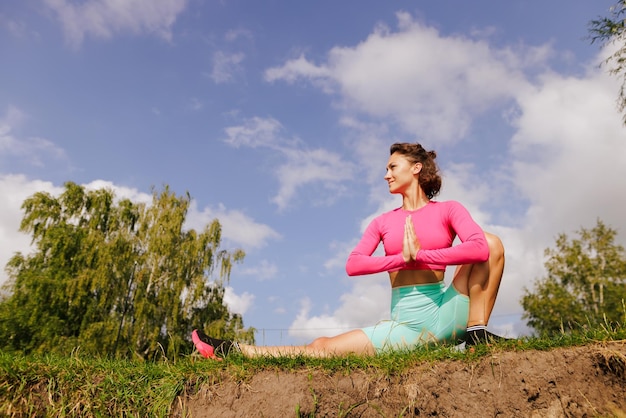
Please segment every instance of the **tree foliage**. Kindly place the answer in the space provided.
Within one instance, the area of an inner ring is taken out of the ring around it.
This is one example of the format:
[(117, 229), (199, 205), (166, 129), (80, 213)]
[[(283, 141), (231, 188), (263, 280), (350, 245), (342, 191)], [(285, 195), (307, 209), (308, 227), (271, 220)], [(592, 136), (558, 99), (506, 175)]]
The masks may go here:
[(161, 192), (153, 191), (152, 204), (134, 203), (127, 199), (117, 201), (112, 191), (104, 189), (88, 191), (83, 187), (70, 182), (58, 198), (40, 191), (23, 202), (24, 216), (19, 229), (31, 235), (35, 251), (31, 255), (15, 254), (6, 266), (9, 277), (4, 299), (0, 303), (0, 348), (28, 352), (70, 351), (79, 347), (81, 351), (116, 356), (139, 356), (147, 359), (161, 353), (169, 357), (191, 351), (189, 336), (192, 328), (201, 326), (218, 336), (253, 342), (253, 329), (244, 329), (241, 316), (229, 312), (223, 301), (225, 288), (233, 263), (243, 261), (243, 250), (227, 251), (221, 248), (221, 224), (215, 219), (200, 232), (183, 228), (191, 196), (177, 196), (166, 187)]
[(548, 274), (546, 278), (536, 281), (532, 292), (526, 289), (521, 301), (525, 312), (523, 318), (528, 320), (528, 325), (543, 334), (553, 334), (583, 327), (619, 324), (623, 325), (626, 318), (626, 259), (623, 247), (615, 243), (616, 231), (606, 226), (598, 219), (596, 226), (590, 230), (583, 228), (578, 232), (579, 238), (570, 240), (564, 233), (558, 236), (555, 249), (546, 249), (545, 254), (548, 258), (545, 264)]
[(601, 17), (590, 22), (590, 27), (591, 43), (598, 42), (602, 45), (614, 44), (617, 50), (605, 60), (605, 64), (610, 65), (610, 73), (619, 77), (622, 81), (618, 98), (618, 107), (620, 111), (624, 113), (623, 121), (626, 125), (626, 0), (621, 0), (611, 7), (609, 17)]

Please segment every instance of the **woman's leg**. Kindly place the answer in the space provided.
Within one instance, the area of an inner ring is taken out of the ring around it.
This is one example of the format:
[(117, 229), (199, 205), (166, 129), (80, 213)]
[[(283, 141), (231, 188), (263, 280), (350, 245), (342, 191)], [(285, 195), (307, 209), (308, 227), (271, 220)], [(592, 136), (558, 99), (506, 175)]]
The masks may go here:
[[(243, 344), (236, 344), (241, 353), (249, 357), (269, 356), (280, 357), (296, 356), (301, 355), (313, 357), (329, 357), (335, 355), (351, 354), (364, 355), (375, 355), (375, 349), (366, 334), (361, 330), (354, 330), (332, 337), (319, 337), (309, 344), (302, 346), (259, 346)], [(194, 333), (193, 340), (201, 354), (207, 357), (215, 358), (213, 352), (222, 355), (219, 349), (215, 350), (210, 344), (221, 340), (215, 340), (205, 336), (202, 332)], [(233, 342), (227, 341), (229, 347)]]
[(316, 339), (309, 344), (302, 346), (260, 346), (239, 344), (239, 348), (244, 355), (252, 357), (259, 356), (294, 356), (301, 355), (313, 357), (327, 357), (337, 355), (349, 354), (366, 355), (375, 355), (375, 350), (369, 339), (362, 330), (354, 330), (332, 337), (320, 337)]
[(487, 325), (494, 307), (503, 273), (505, 260), (504, 252), (504, 248), (500, 239), (496, 236), (489, 233), (485, 233), (486, 238), (489, 246), (490, 252), (489, 260), (483, 263), (462, 265), (457, 267), (454, 275), (453, 282), (454, 286), (460, 293), (468, 295), (470, 299), (469, 315), (468, 320), (468, 328), (480, 328), (485, 329)]
[(489, 260), (485, 263), (478, 264), (471, 267), (468, 282), (470, 302), (470, 311), (468, 321), (468, 326), (479, 325), (487, 325), (494, 307), (500, 285), (505, 263), (504, 250), (502, 243), (498, 237), (489, 233), (485, 233), (490, 251), (490, 255)]

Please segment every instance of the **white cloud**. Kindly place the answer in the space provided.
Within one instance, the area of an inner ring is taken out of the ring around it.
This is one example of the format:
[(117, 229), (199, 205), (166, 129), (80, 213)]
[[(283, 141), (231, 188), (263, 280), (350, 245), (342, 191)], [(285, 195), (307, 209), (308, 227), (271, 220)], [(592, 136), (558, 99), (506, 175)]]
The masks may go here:
[(9, 106), (4, 116), (0, 120), (0, 158), (5, 157), (21, 160), (32, 166), (40, 167), (44, 166), (44, 161), (51, 159), (66, 159), (65, 151), (52, 142), (46, 139), (37, 137), (31, 137), (25, 138), (17, 137), (12, 133), (27, 117), (21, 110), (13, 106)]
[(314, 204), (326, 205), (333, 201), (345, 189), (347, 182), (354, 178), (355, 167), (352, 163), (341, 158), (339, 154), (323, 149), (308, 149), (303, 147), (299, 139), (287, 138), (282, 135), (283, 127), (276, 119), (255, 117), (245, 121), (243, 125), (229, 127), (225, 129), (227, 136), (224, 142), (234, 147), (267, 148), (277, 153), (282, 157), (274, 172), (279, 184), (279, 190), (272, 200), (280, 210), (286, 209), (297, 194), (298, 190), (305, 187), (321, 187), (321, 191), (314, 193), (315, 199)]
[(267, 69), (265, 76), (268, 81), (282, 80), (292, 83), (300, 79), (310, 81), (324, 90), (337, 95), (344, 111), (361, 113), (382, 120), (393, 121), (406, 132), (439, 141), (454, 141), (460, 139), (468, 130), (474, 117), (495, 104), (511, 99), (514, 93), (526, 88), (527, 83), (521, 72), (523, 67), (547, 55), (546, 48), (538, 48), (514, 54), (509, 50), (496, 50), (483, 40), (474, 40), (460, 36), (442, 37), (435, 29), (416, 23), (407, 13), (398, 13), (398, 31), (393, 32), (382, 25), (364, 41), (354, 47), (336, 47), (330, 50), (326, 64), (315, 65), (301, 56), (279, 67)]
[(328, 192), (324, 195), (316, 194), (318, 204), (327, 204), (337, 198), (346, 188), (347, 184), (346, 180), (352, 180), (354, 170), (352, 164), (345, 161), (337, 154), (323, 149), (283, 149), (287, 162), (279, 166), (276, 171), (276, 175), (280, 183), (280, 187), (276, 196), (271, 199), (281, 209), (285, 209), (296, 194), (298, 189), (316, 184), (320, 185)]
[(299, 342), (305, 343), (321, 336), (333, 336), (354, 329), (373, 325), (382, 319), (389, 319), (390, 301), (390, 296), (381, 296), (390, 294), (388, 277), (385, 273), (349, 279), (354, 281), (351, 291), (340, 296), (340, 306), (332, 312), (315, 315), (310, 315), (313, 305), (310, 299), (306, 298), (301, 301), (300, 311), (290, 326), (289, 335)]
[(242, 39), (251, 40), (254, 38), (252, 32), (246, 29), (241, 28), (229, 30), (225, 33), (224, 38), (224, 39), (229, 42), (233, 42), (239, 39)]
[(25, 120), (26, 116), (21, 110), (14, 106), (8, 106), (5, 116), (0, 120), (0, 134), (3, 135), (7, 134), (11, 131), (13, 126), (19, 125)]
[(217, 84), (219, 84), (233, 81), (236, 74), (242, 73), (243, 69), (241, 64), (245, 57), (244, 53), (236, 53), (228, 54), (222, 51), (216, 51), (213, 56), (213, 67), (209, 77)]
[(239, 314), (243, 316), (251, 306), (255, 298), (251, 293), (245, 292), (239, 295), (235, 293), (234, 289), (230, 286), (226, 286), (224, 296), (224, 303), (228, 308), (231, 313)]
[(327, 67), (321, 66), (317, 66), (306, 59), (303, 54), (298, 57), (298, 58), (287, 61), (283, 66), (270, 68), (265, 71), (265, 80), (269, 82), (273, 82), (278, 80), (282, 80), (287, 82), (292, 83), (301, 78), (315, 79), (318, 78), (326, 78), (332, 75), (331, 71)]
[(618, 225), (623, 222), (623, 209), (626, 205), (626, 194), (623, 181), (626, 176), (626, 131), (615, 108), (615, 94), (617, 87), (615, 80), (598, 71), (584, 78), (564, 78), (554, 74), (545, 77), (535, 91), (520, 98), (522, 113), (517, 122), (518, 130), (512, 141), (512, 153), (515, 159), (514, 176), (519, 189), (531, 202), (528, 214), (528, 224), (540, 231), (537, 227), (549, 226), (553, 229), (568, 229), (594, 223), (597, 216), (610, 223)]
[(237, 273), (241, 275), (248, 276), (252, 276), (256, 280), (263, 281), (275, 278), (278, 272), (278, 268), (276, 264), (268, 261), (269, 260), (261, 260), (261, 262), (255, 265), (244, 267), (240, 267), (236, 266), (233, 268), (237, 269)]
[(225, 128), (227, 136), (224, 142), (234, 147), (238, 148), (242, 146), (251, 148), (264, 147), (275, 149), (280, 147), (282, 139), (279, 134), (283, 130), (283, 126), (276, 119), (268, 118), (253, 117), (245, 121), (243, 125), (233, 126)]
[(75, 47), (79, 47), (87, 35), (103, 39), (109, 39), (118, 33), (127, 32), (138, 34), (154, 34), (170, 41), (172, 37), (171, 29), (178, 16), (186, 8), (187, 0), (127, 0), (123, 1), (111, 0), (88, 0), (77, 3), (70, 0), (44, 0), (45, 4), (55, 12), (64, 30), (67, 42)]
[(329, 259), (324, 263), (324, 267), (328, 270), (332, 270), (345, 271), (345, 267), (346, 261), (350, 253), (357, 243), (357, 240), (354, 240), (348, 243), (344, 243), (336, 241), (330, 243), (329, 247), (334, 255), (333, 257)]
[(25, 38), (28, 34), (27, 25), (23, 21), (19, 20), (15, 20), (4, 15), (0, 13), (0, 29), (4, 29), (13, 36), (17, 38)]
[(19, 231), (19, 227), (23, 217), (21, 206), (24, 200), (37, 192), (47, 192), (54, 195), (58, 193), (62, 190), (49, 182), (38, 180), (29, 180), (25, 175), (0, 174), (0, 194), (4, 202), (0, 206), (0, 267), (0, 283), (6, 282), (7, 276), (4, 268), (11, 257), (17, 252), (27, 254), (31, 251), (30, 240), (30, 236)]
[(198, 209), (195, 201), (193, 201), (187, 216), (187, 225), (191, 228), (200, 230), (217, 218), (222, 226), (222, 237), (236, 245), (246, 248), (259, 248), (265, 246), (270, 239), (280, 239), (280, 234), (267, 225), (257, 223), (251, 218), (240, 211), (236, 210), (227, 210), (222, 204), (215, 208), (207, 207), (201, 210)]
[(123, 199), (128, 199), (136, 203), (143, 203), (148, 205), (152, 203), (152, 194), (145, 193), (133, 188), (117, 185), (109, 181), (103, 180), (95, 180), (83, 185), (86, 190), (94, 190), (107, 189), (112, 191), (116, 199), (120, 200)]

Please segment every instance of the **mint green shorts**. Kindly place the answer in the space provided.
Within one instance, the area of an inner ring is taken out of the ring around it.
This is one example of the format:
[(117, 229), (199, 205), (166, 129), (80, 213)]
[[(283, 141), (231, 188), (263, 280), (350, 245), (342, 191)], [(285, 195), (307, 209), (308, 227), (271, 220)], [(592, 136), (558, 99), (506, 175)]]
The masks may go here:
[(388, 350), (407, 348), (433, 343), (454, 342), (465, 335), (469, 311), (469, 297), (460, 294), (452, 285), (446, 287), (443, 281), (438, 283), (404, 286), (392, 288), (391, 311), (391, 320), (384, 320), (373, 326), (362, 329), (371, 341), (377, 352)]

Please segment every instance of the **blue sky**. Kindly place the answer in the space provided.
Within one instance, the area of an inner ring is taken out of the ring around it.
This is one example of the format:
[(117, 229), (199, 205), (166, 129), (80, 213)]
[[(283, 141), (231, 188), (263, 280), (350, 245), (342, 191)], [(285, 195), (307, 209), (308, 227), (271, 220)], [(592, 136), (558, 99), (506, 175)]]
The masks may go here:
[(437, 151), (445, 182), (439, 200), (460, 200), (484, 228), (501, 236), (507, 250), (507, 264), (490, 329), (511, 336), (526, 334), (519, 302), (523, 289), (545, 274), (543, 250), (554, 245), (556, 235), (593, 227), (598, 218), (618, 231), (618, 242), (625, 244), (624, 222), (626, 163), (626, 130), (615, 107), (619, 84), (599, 63), (611, 53), (586, 40), (589, 20), (606, 15), (613, 1), (384, 1), (364, 0), (326, 1), (80, 0), (21, 0), (0, 5), (0, 251), (0, 263), (4, 265), (15, 251), (29, 251), (29, 238), (18, 231), (21, 201), (37, 191), (59, 192), (66, 181), (114, 189), (118, 196), (148, 201), (152, 187), (170, 186), (177, 194), (190, 193), (194, 200), (188, 219), (189, 227), (200, 228), (216, 216), (223, 224), (224, 248), (243, 248), (247, 255), (243, 264), (234, 267), (226, 298), (231, 310), (243, 314), (244, 324), (258, 329), (257, 343), (293, 344), (371, 324), (389, 316), (389, 284), (385, 274), (348, 278), (344, 262), (370, 218), (401, 203), (389, 194), (383, 176), (391, 142), (417, 142)]

